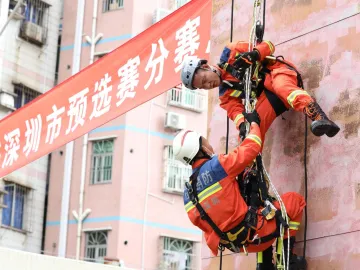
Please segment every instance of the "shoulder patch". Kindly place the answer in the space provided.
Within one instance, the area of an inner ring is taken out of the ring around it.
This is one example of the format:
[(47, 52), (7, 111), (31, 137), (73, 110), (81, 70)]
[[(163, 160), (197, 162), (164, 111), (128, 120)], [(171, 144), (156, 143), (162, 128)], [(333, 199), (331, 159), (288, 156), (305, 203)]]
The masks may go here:
[(220, 57), (220, 61), (223, 62), (228, 62), (228, 61), (231, 51), (228, 47), (225, 47), (222, 52), (221, 56)]
[[(205, 189), (218, 182), (228, 176), (224, 169), (221, 165), (219, 161), (217, 156), (212, 158), (212, 159), (208, 161), (202, 166), (198, 175), (196, 188), (198, 193), (199, 193)], [(186, 204), (190, 201), (188, 191), (185, 187), (183, 198), (184, 202), (184, 204)]]
[(223, 96), (225, 93), (229, 88), (230, 87), (226, 84), (221, 84), (219, 87), (219, 96)]

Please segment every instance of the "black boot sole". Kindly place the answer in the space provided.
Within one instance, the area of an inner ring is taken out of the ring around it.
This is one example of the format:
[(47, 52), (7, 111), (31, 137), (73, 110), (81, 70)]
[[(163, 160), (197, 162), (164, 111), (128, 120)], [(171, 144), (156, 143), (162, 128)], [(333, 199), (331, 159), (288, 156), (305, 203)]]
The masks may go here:
[(322, 136), (325, 134), (329, 137), (333, 137), (338, 133), (340, 129), (335, 123), (329, 121), (325, 121), (319, 120), (317, 121), (313, 121), (311, 125), (311, 129), (312, 133), (316, 136)]

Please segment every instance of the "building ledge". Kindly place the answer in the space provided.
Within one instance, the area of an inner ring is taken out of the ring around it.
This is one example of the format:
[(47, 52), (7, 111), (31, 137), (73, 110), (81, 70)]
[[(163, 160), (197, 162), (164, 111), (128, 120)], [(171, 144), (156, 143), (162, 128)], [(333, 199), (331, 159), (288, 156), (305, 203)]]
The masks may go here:
[(9, 230), (20, 233), (25, 235), (29, 233), (28, 232), (24, 230), (15, 228), (10, 226), (2, 225), (0, 227), (1, 228)]
[(165, 193), (173, 194), (177, 195), (181, 195), (181, 196), (183, 195), (183, 191), (173, 190), (165, 188), (164, 188), (161, 190)]

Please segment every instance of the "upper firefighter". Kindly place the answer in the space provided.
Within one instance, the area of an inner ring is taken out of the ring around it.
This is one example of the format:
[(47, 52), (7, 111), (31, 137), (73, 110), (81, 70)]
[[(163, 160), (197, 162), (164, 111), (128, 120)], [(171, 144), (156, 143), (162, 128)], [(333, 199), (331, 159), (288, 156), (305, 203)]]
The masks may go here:
[[(227, 111), (228, 116), (235, 123), (237, 130), (244, 121), (242, 113), (244, 109), (243, 99), (245, 98), (244, 83), (242, 78), (246, 69), (253, 64), (253, 86), (252, 97), (258, 97), (262, 94), (264, 89), (275, 94), (286, 109), (293, 108), (294, 110), (303, 112), (312, 120), (311, 129), (316, 136), (321, 136), (325, 134), (330, 137), (334, 136), (339, 132), (340, 128), (332, 121), (328, 118), (319, 105), (309, 94), (298, 86), (299, 82), (295, 66), (288, 61), (278, 61), (265, 59), (275, 52), (275, 46), (269, 41), (264, 41), (255, 46), (253, 50), (249, 52), (249, 43), (240, 41), (230, 43), (223, 49), (219, 63), (215, 65), (209, 65), (205, 59), (189, 58), (185, 60), (182, 68), (181, 79), (183, 84), (190, 89), (211, 89), (219, 86), (220, 106)], [(275, 104), (270, 101), (274, 111), (279, 111)]]

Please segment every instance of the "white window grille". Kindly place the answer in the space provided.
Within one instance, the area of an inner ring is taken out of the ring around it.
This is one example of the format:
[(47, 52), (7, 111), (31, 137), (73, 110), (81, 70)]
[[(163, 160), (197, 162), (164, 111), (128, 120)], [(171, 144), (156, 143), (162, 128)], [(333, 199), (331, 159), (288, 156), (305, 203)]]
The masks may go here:
[(3, 226), (11, 227), (19, 230), (26, 231), (30, 231), (31, 227), (32, 208), (32, 193), (29, 188), (13, 183), (9, 182), (6, 183), (4, 188), (6, 192), (4, 195), (3, 201), (3, 205), (7, 207), (2, 210), (2, 217), (1, 222)]
[(185, 182), (188, 181), (192, 173), (192, 168), (190, 165), (186, 166), (180, 162), (174, 159), (174, 156), (172, 146), (168, 145), (170, 146), (165, 146), (164, 151), (164, 172), (165, 170), (164, 179), (164, 190), (169, 192), (173, 192), (182, 194), (185, 186)]
[(112, 179), (112, 169), (113, 155), (114, 139), (107, 139), (105, 140), (94, 141), (92, 144), (92, 153), (91, 176), (91, 184), (110, 183)]
[(103, 12), (106, 12), (115, 10), (120, 9), (124, 7), (124, 0), (103, 0)]
[(167, 95), (168, 99), (168, 103), (169, 105), (179, 107), (197, 112), (203, 112), (205, 108), (206, 96), (204, 92), (204, 90), (191, 90), (184, 87), (182, 88), (176, 88), (176, 87), (169, 90)]
[(2, 207), (3, 208), (6, 208), (7, 207), (4, 203), (3, 204), (4, 200), (3, 196), (7, 194), (8, 194), (8, 192), (0, 187), (0, 211)]
[(24, 19), (20, 31), (20, 36), (30, 42), (38, 45), (42, 45), (46, 42), (47, 31), (49, 20), (49, 4), (40, 0), (25, 0), (24, 3), (26, 4), (25, 7)]
[(162, 237), (163, 244), (162, 257), (159, 269), (174, 270), (191, 270), (195, 269), (195, 250), (193, 242), (185, 240), (167, 237)]
[(103, 263), (105, 258), (107, 254), (107, 244), (108, 232), (106, 231), (96, 231), (92, 232), (87, 232), (86, 235), (85, 257), (85, 260), (91, 262)]
[(184, 5), (191, 0), (177, 0), (175, 1), (176, 9), (179, 8)]
[(18, 109), (31, 101), (41, 94), (41, 93), (38, 92), (22, 84), (15, 84), (14, 87), (14, 93), (17, 95), (15, 99), (15, 108)]

